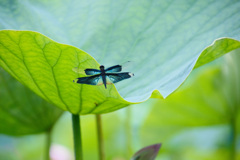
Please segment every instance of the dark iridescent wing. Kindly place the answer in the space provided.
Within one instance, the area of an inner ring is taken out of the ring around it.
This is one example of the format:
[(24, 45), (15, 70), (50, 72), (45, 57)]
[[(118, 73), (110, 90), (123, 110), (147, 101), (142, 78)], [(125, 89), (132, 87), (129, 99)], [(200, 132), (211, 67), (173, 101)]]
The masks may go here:
[(99, 73), (98, 75), (88, 76), (90, 77), (84, 77), (78, 78), (74, 80), (73, 81), (73, 82), (82, 84), (97, 85), (102, 85), (103, 84), (102, 79), (102, 75), (101, 77)]
[(73, 71), (80, 74), (83, 74), (86, 75), (84, 74), (89, 75), (94, 75), (99, 74), (102, 72), (100, 70), (96, 69), (85, 69), (85, 70), (81, 68), (76, 67), (72, 69)]
[(125, 79), (127, 79), (133, 76), (134, 76), (134, 74), (129, 72), (124, 72), (122, 73), (106, 73), (107, 84), (109, 84), (116, 83)]
[(105, 68), (105, 73), (121, 72), (120, 71), (122, 70), (122, 66), (120, 65), (117, 65), (110, 67), (106, 69)]
[(86, 69), (84, 70), (86, 74), (87, 75), (93, 75), (100, 74), (102, 72), (100, 70), (96, 69)]

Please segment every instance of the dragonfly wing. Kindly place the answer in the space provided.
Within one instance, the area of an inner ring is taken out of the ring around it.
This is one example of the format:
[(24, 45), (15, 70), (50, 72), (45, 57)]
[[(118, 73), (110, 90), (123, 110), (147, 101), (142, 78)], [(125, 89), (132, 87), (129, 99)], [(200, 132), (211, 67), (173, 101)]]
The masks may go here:
[(102, 85), (103, 84), (102, 80), (102, 76), (101, 78), (100, 74), (96, 75), (95, 75), (87, 77), (81, 77), (74, 80), (73, 81), (73, 82), (82, 84), (97, 85)]
[(124, 72), (122, 73), (108, 73), (106, 74), (107, 80), (107, 84), (109, 84), (116, 83), (125, 79), (127, 79), (133, 76), (134, 76), (134, 74), (129, 72)]
[(94, 75), (99, 74), (102, 72), (100, 70), (96, 69), (85, 69), (85, 70), (81, 68), (76, 67), (72, 69), (73, 71), (80, 74), (89, 75)]
[(86, 69), (84, 70), (86, 75), (93, 75), (100, 74), (102, 72), (100, 70), (96, 69)]
[(105, 70), (105, 73), (107, 73), (120, 72), (122, 70), (122, 66), (120, 65), (116, 65), (111, 67), (110, 67)]

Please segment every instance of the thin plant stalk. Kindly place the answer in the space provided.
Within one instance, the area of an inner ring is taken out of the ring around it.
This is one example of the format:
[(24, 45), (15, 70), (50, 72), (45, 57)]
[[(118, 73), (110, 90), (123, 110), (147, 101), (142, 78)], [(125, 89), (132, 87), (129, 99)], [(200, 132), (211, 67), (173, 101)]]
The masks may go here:
[(128, 158), (132, 156), (133, 151), (132, 150), (132, 135), (131, 120), (131, 116), (132, 118), (131, 113), (132, 112), (130, 107), (127, 107), (126, 110), (126, 123), (125, 125), (126, 129), (125, 127), (126, 133), (126, 138), (127, 152), (127, 156)]
[(97, 132), (98, 144), (98, 148), (99, 160), (103, 160), (105, 159), (104, 148), (103, 132), (102, 129), (102, 119), (100, 114), (96, 114), (95, 116), (96, 120)]
[(50, 155), (51, 141), (51, 130), (53, 129), (49, 129), (46, 133), (46, 140), (45, 155), (45, 160), (50, 160)]
[(81, 135), (80, 120), (80, 119), (79, 115), (72, 114), (72, 122), (73, 132), (74, 148), (75, 160), (83, 160), (82, 144)]

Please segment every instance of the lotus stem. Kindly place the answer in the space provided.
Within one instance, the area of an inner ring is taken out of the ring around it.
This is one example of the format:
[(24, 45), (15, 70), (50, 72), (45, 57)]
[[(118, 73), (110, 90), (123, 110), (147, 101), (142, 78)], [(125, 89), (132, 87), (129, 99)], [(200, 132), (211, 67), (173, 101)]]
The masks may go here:
[(130, 107), (127, 107), (126, 110), (127, 114), (126, 112), (126, 125), (125, 123), (126, 129), (125, 127), (126, 133), (126, 138), (127, 152), (127, 156), (128, 158), (132, 156), (133, 151), (132, 150), (132, 135), (131, 120), (131, 112), (132, 112)]
[(83, 160), (82, 144), (81, 135), (80, 120), (80, 119), (79, 115), (72, 114), (72, 122), (73, 132), (74, 148), (75, 160)]
[(97, 132), (98, 144), (98, 148), (99, 160), (103, 160), (105, 159), (104, 148), (103, 134), (102, 129), (102, 119), (100, 114), (96, 114), (95, 116), (96, 120)]
[(51, 130), (53, 129), (48, 129), (50, 130), (46, 131), (46, 143), (45, 154), (45, 158), (46, 160), (50, 160), (50, 155), (51, 141)]

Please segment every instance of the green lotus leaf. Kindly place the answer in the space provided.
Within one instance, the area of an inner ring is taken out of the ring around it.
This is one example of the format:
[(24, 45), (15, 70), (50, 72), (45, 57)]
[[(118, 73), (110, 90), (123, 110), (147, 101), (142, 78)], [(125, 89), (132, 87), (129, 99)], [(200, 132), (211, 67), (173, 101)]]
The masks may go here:
[(0, 70), (0, 116), (0, 133), (5, 134), (17, 136), (20, 135), (24, 135), (37, 133), (49, 131), (61, 115), (63, 111), (48, 103), (35, 94), (27, 88), (25, 87), (7, 73), (1, 67)]
[(98, 68), (99, 64), (89, 55), (82, 51), (74, 47), (57, 43), (38, 33), (27, 31), (9, 31), (5, 30), (0, 32), (0, 65), (22, 83), (27, 86), (41, 97), (49, 102), (54, 104), (64, 110), (67, 110), (75, 114), (81, 113), (82, 114), (103, 112), (107, 112), (118, 109), (130, 104), (130, 103), (122, 99), (119, 94), (118, 94), (114, 85), (108, 85), (108, 89), (106, 89), (102, 86), (80, 85), (72, 81), (81, 75), (71, 70), (76, 67), (83, 68)]
[[(142, 0), (138, 1), (114, 1), (110, 2), (106, 0), (94, 1), (78, 1), (74, 0), (64, 1), (32, 1), (28, 0), (22, 1), (0, 1), (0, 14), (1, 18), (0, 25), (1, 29), (33, 30), (41, 33), (49, 37), (58, 42), (75, 46), (87, 52), (96, 59), (87, 66), (79, 66), (82, 67), (91, 67), (98, 68), (98, 63), (108, 66), (131, 61), (135, 64), (126, 70), (132, 72), (136, 75), (128, 80), (123, 81), (116, 85), (119, 94), (114, 90), (110, 95), (106, 96), (110, 91), (103, 90), (102, 86), (91, 86), (83, 87), (88, 93), (82, 92), (82, 95), (77, 94), (72, 90), (80, 90), (81, 85), (70, 84), (70, 81), (58, 84), (60, 91), (54, 93), (56, 97), (48, 97), (48, 93), (41, 93), (38, 90), (37, 94), (48, 99), (61, 108), (69, 111), (75, 113), (87, 114), (92, 113), (106, 113), (126, 106), (134, 102), (141, 102), (146, 100), (153, 95), (152, 97), (165, 98), (180, 86), (193, 69), (217, 58), (227, 53), (240, 47), (239, 36), (239, 13), (240, 3), (237, 1), (222, 1), (212, 0), (211, 2), (199, 1), (173, 1), (175, 2), (160, 0), (146, 1)], [(72, 72), (72, 68), (79, 64), (73, 56), (64, 66), (65, 70), (61, 72), (64, 79), (76, 78), (77, 74), (71, 73), (71, 77), (65, 74)], [(83, 108), (75, 106), (84, 99), (88, 99)], [(86, 95), (93, 96), (97, 95), (100, 99), (89, 99)], [(52, 55), (52, 61), (56, 61), (57, 55)], [(53, 86), (55, 82), (48, 84)], [(11, 38), (16, 41), (13, 35)], [(60, 76), (59, 71), (56, 76)], [(101, 103), (101, 107), (97, 106)], [(66, 101), (65, 96), (68, 97)]]
[[(239, 104), (240, 82), (240, 67), (239, 63), (240, 57), (240, 49), (236, 52), (228, 55), (224, 58), (225, 61), (195, 70), (184, 83), (184, 84), (164, 100), (158, 100), (154, 105), (153, 109), (146, 120), (142, 132), (142, 137), (148, 137), (144, 139), (147, 143), (155, 141), (150, 137), (161, 137), (160, 139), (164, 141), (180, 131), (185, 131), (194, 127), (205, 127), (227, 125), (230, 130), (231, 137), (237, 137), (240, 133), (240, 128), (238, 127), (240, 123), (240, 108)], [(225, 141), (228, 141), (227, 137)], [(237, 141), (236, 139), (232, 141)]]

